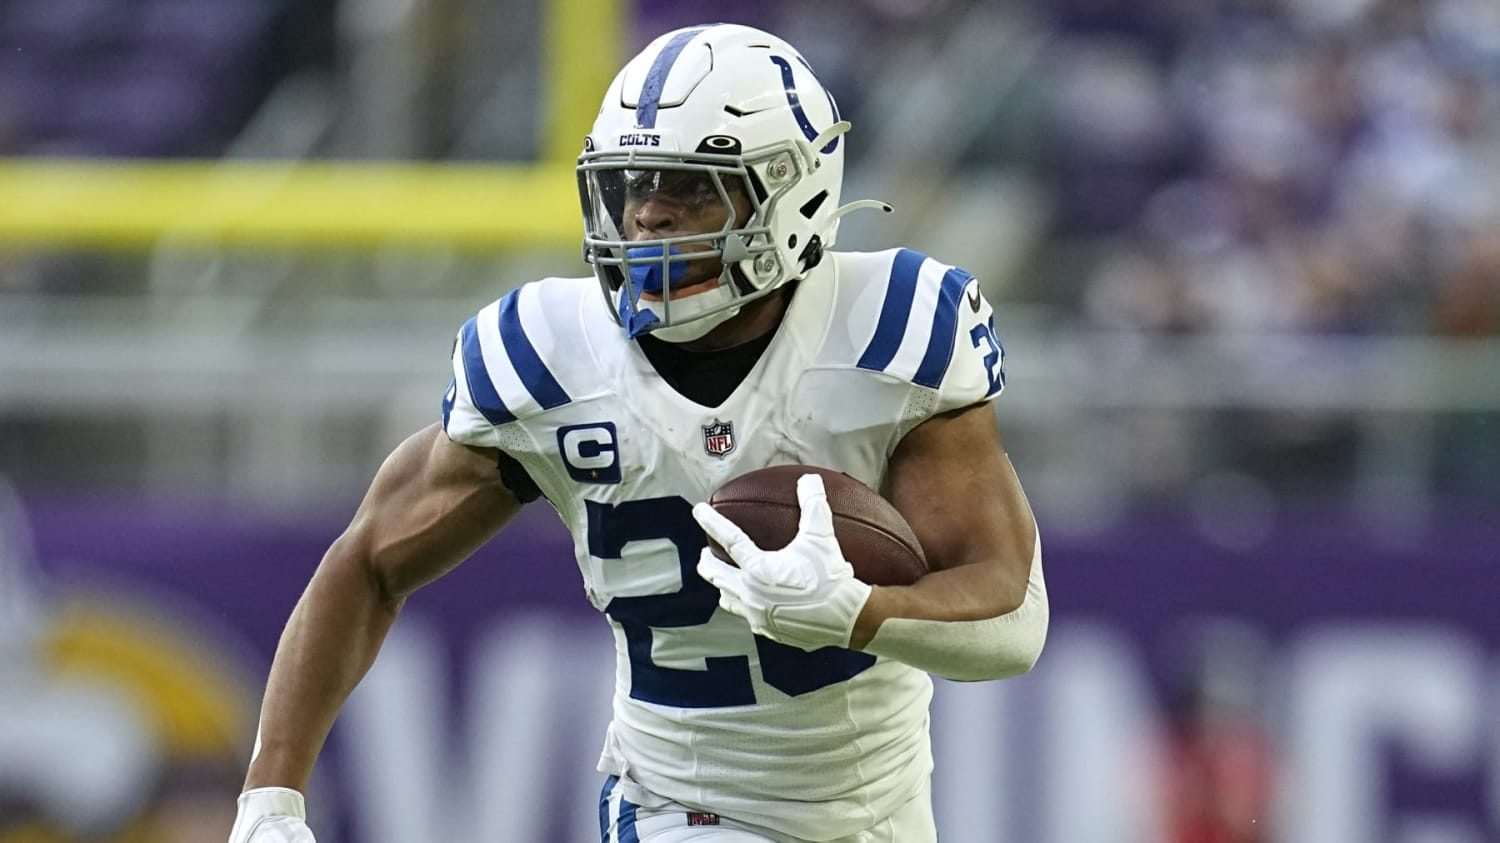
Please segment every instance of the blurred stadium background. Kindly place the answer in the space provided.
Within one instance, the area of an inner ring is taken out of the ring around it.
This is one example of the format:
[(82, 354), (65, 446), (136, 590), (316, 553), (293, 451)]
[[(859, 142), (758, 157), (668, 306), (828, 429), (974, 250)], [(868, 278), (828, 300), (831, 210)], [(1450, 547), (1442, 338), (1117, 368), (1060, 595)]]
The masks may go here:
[[(996, 302), (1011, 384), (996, 412), (1048, 539), (1054, 630), (1038, 670), (1011, 683), (940, 687), (934, 712), (939, 814), (949, 843), (1481, 843), (1500, 831), (1500, 177), (1500, 7), (1491, 0), (741, 0), (714, 4), (655, 0), (2, 0), (0, 29), (0, 842), (223, 840), (247, 756), (261, 681), (290, 606), (386, 451), (437, 415), (453, 330), (479, 306), (531, 277), (583, 273), (572, 161), (612, 72), (657, 32), (707, 18), (754, 23), (798, 43), (853, 120), (846, 195), (890, 199), (898, 214), (845, 222), (844, 249), (906, 244), (975, 270)], [(607, 715), (608, 632), (589, 611), (556, 518), (537, 506), (491, 548), (416, 599), (337, 729), (310, 795), (320, 841), (596, 840), (594, 758)]]

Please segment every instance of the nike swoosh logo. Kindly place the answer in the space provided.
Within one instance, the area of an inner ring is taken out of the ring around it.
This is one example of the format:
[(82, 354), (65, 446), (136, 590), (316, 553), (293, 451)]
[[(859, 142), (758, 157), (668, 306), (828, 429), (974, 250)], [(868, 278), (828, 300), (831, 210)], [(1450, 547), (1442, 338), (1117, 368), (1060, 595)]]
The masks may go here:
[(981, 307), (981, 297), (976, 285), (968, 294), (968, 302), (973, 312), (978, 313)]

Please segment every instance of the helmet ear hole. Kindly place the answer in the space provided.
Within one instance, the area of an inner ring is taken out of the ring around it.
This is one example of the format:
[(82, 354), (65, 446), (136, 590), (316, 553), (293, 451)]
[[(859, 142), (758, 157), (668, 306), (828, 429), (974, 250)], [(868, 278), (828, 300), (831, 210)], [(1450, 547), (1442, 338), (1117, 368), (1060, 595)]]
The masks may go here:
[(792, 233), (788, 238), (788, 243), (787, 245), (789, 249), (795, 249), (798, 242), (798, 238), (796, 234)]
[(823, 256), (823, 248), (820, 236), (813, 234), (798, 259), (802, 264), (803, 272), (810, 270), (819, 264)]

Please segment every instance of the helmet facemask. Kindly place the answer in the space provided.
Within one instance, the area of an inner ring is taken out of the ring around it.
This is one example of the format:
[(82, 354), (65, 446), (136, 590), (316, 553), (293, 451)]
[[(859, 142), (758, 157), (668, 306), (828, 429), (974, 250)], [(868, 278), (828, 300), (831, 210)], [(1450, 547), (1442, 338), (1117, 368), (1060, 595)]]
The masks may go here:
[[(770, 223), (780, 201), (801, 176), (803, 157), (790, 141), (741, 156), (736, 139), (716, 135), (705, 140), (698, 153), (684, 155), (635, 149), (611, 152), (585, 152), (579, 159), (578, 178), (585, 223), (585, 257), (593, 266), (616, 319), (632, 339), (645, 331), (673, 343), (698, 339), (739, 312), (743, 305), (762, 297), (800, 273), (777, 248)], [(724, 220), (714, 230), (650, 237), (632, 217), (653, 196), (680, 212), (684, 222), (671, 226), (693, 228), (692, 220)], [(706, 288), (683, 296), (682, 289), (702, 285)]]

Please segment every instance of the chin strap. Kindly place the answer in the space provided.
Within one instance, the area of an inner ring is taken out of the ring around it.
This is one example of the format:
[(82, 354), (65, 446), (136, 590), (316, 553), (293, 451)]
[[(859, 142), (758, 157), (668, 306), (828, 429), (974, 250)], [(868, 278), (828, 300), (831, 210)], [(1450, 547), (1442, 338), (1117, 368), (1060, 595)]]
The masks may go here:
[(660, 321), (652, 310), (637, 303), (633, 306), (629, 303), (622, 290), (619, 299), (617, 312), (622, 326), (626, 332), (627, 338), (632, 339), (647, 331)]
[[(660, 321), (658, 315), (639, 298), (643, 292), (666, 293), (668, 283), (677, 284), (686, 273), (687, 265), (680, 261), (670, 261), (670, 257), (683, 254), (676, 247), (665, 249), (659, 246), (627, 248), (627, 267), (632, 283), (619, 291), (617, 313), (628, 337), (633, 339), (650, 329)], [(626, 294), (632, 291), (636, 297), (632, 300)]]

